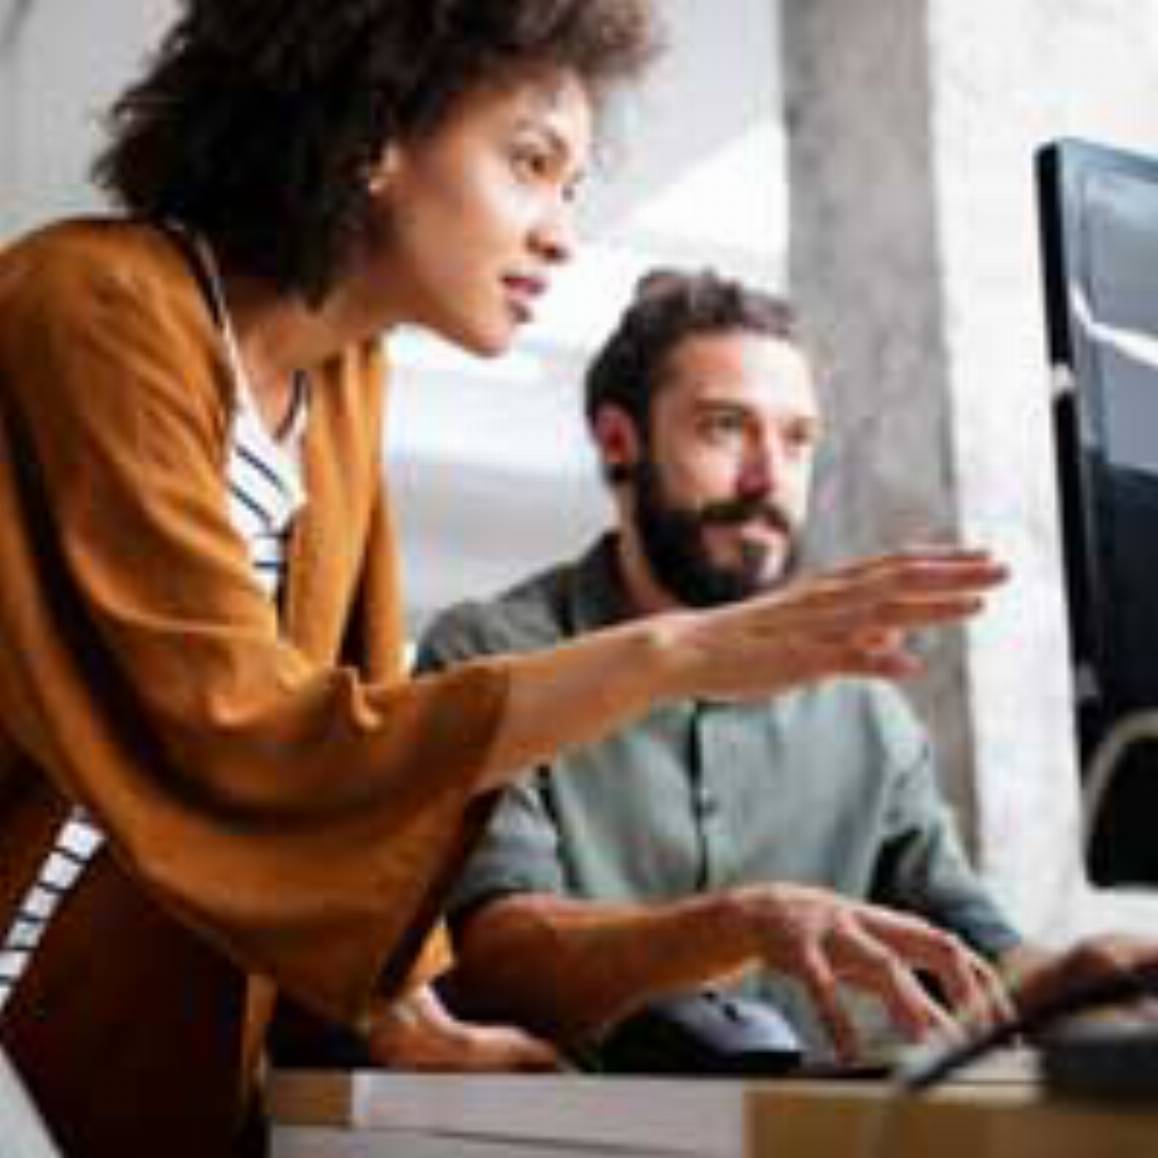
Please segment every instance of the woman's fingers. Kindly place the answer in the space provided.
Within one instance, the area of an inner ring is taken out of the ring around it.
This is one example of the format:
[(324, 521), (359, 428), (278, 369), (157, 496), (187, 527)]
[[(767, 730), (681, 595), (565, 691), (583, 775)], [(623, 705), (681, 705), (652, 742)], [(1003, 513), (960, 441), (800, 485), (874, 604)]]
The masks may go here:
[(960, 620), (981, 610), (984, 593), (1005, 578), (1005, 569), (984, 552), (945, 549), (880, 557), (798, 582), (767, 594), (696, 615), (689, 621), (694, 692), (738, 697), (763, 694), (834, 676), (849, 675), (904, 679), (920, 671), (922, 661), (906, 647), (906, 634), (918, 629)]
[(753, 607), (757, 629), (762, 621), (769, 632), (791, 630), (840, 633), (863, 632), (870, 635), (936, 624), (970, 616), (982, 607), (984, 594), (1006, 578), (1005, 568), (991, 560), (973, 561), (971, 555), (968, 562), (891, 557), (851, 572), (839, 571), (808, 578), (743, 606)]
[(987, 587), (1004, 580), (1008, 571), (987, 549), (949, 547), (914, 547), (853, 561), (838, 567), (829, 573), (833, 578), (858, 581), (913, 582), (924, 584), (957, 584), (964, 583)]
[(393, 1002), (379, 1003), (372, 1021), (368, 1042), (372, 1058), (377, 1065), (398, 1070), (458, 1072), (551, 1071), (562, 1068), (561, 1058), (552, 1046), (514, 1026), (484, 1025), (462, 1021), (450, 1014), (429, 987), (423, 987)]
[(796, 587), (788, 589), (789, 596), (798, 596), (803, 605), (819, 610), (827, 606), (851, 607), (903, 603), (956, 596), (980, 596), (1006, 580), (1008, 570), (987, 553), (970, 551), (932, 556), (925, 554), (901, 554), (882, 557), (832, 571), (801, 581)]
[(546, 1042), (531, 1036), (517, 1028), (504, 1026), (469, 1026), (467, 1030), (461, 1048), (456, 1057), (448, 1058), (448, 1068), (476, 1072), (556, 1072), (562, 1070), (562, 1060), (557, 1050)]

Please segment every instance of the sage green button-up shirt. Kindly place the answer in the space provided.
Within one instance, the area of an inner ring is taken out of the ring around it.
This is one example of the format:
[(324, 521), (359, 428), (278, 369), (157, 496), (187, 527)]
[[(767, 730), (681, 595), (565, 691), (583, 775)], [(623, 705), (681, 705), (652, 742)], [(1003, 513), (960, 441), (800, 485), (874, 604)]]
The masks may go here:
[[(682, 702), (664, 705), (605, 741), (570, 751), (509, 790), (458, 885), (453, 904), (458, 912), (497, 895), (519, 892), (553, 893), (611, 901), (656, 901), (758, 881), (793, 881), (818, 885), (915, 912), (956, 933), (982, 953), (994, 957), (1020, 941), (970, 868), (938, 784), (929, 739), (900, 693), (883, 681), (843, 679), (749, 704)], [(419, 653), (420, 669), (440, 668), (479, 654), (538, 649), (626, 617), (612, 538), (605, 538), (578, 562), (540, 574), (490, 603), (463, 604), (442, 615), (427, 634)]]

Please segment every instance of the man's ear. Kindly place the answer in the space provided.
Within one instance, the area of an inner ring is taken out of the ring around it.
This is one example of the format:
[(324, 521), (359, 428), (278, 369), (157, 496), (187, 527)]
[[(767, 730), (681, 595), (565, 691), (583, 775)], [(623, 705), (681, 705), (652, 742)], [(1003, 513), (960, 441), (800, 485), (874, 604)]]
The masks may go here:
[(622, 407), (612, 404), (604, 404), (596, 413), (593, 424), (593, 436), (598, 447), (605, 474), (611, 482), (623, 481), (626, 475), (640, 460), (642, 451), (640, 435), (633, 418)]

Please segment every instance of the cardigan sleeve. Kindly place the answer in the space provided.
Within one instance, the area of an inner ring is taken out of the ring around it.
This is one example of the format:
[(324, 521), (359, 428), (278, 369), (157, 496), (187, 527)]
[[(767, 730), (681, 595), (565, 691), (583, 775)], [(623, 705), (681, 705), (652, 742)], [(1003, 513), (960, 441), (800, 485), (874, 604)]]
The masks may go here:
[(222, 363), (207, 319), (185, 273), (131, 244), (85, 238), (79, 244), (8, 251), (0, 261), (0, 373), (4, 405), (0, 430), (0, 636), (26, 658), (2, 695), (7, 727), (67, 796), (91, 811), (117, 854), (159, 899), (251, 971), (270, 973), (305, 1003), (332, 1017), (357, 1018), (382, 968), (406, 971), (398, 953), (414, 954), (458, 850), (472, 789), (503, 712), (508, 677), (502, 662), (482, 663), (440, 679), (368, 681), (358, 669), (315, 663), (280, 637), (275, 614), (251, 578), (244, 548), (227, 519), (223, 490)]

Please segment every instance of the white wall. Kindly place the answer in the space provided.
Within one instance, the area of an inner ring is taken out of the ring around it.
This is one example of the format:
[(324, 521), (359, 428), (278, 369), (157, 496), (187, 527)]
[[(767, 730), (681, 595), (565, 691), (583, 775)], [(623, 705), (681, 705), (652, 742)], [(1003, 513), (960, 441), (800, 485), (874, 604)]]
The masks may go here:
[(93, 210), (101, 202), (87, 182), (87, 168), (100, 142), (99, 117), (111, 99), (138, 70), (143, 56), (175, 12), (174, 0), (39, 0), (28, 5), (28, 15), (12, 30), (20, 0), (0, 0), (0, 34), (7, 28), (11, 36), (0, 51), (0, 238), (9, 237), (62, 214)]

